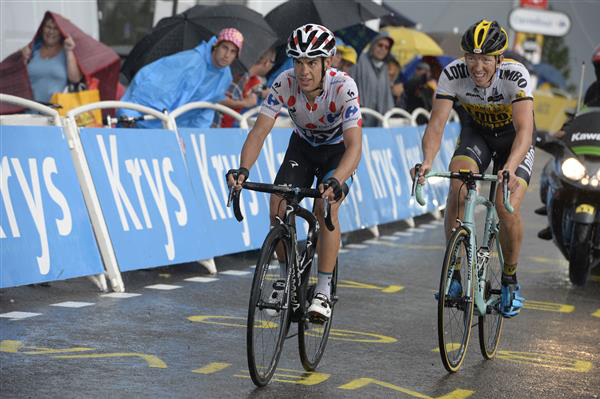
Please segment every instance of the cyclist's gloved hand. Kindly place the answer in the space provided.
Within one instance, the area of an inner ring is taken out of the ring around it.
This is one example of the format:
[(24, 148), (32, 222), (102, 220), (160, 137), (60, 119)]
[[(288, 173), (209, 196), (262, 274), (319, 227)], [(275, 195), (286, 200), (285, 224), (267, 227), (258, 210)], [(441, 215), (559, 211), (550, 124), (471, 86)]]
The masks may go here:
[(237, 169), (231, 169), (226, 173), (226, 177), (227, 183), (229, 187), (235, 186), (236, 189), (241, 189), (242, 183), (248, 179), (249, 175), (249, 169), (241, 167)]
[(343, 189), (340, 183), (335, 177), (332, 176), (328, 178), (323, 182), (323, 192), (325, 193), (329, 188), (332, 190), (334, 197), (334, 201), (339, 201), (342, 197), (343, 193)]

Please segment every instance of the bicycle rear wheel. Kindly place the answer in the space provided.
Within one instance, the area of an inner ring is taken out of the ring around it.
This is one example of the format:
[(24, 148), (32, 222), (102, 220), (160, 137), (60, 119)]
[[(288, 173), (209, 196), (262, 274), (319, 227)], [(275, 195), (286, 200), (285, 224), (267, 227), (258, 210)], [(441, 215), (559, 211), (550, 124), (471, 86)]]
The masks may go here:
[[(281, 226), (274, 226), (268, 234), (261, 249), (253, 280), (248, 312), (247, 325), (247, 356), (249, 371), (252, 380), (258, 387), (268, 384), (274, 373), (281, 354), (284, 340), (289, 326), (291, 275), (289, 271), (293, 262), (291, 246), (285, 228)], [(279, 244), (285, 253), (280, 262), (277, 258), (275, 250)], [(285, 270), (280, 269), (285, 266)]]
[(498, 310), (501, 298), (501, 286), (502, 266), (499, 255), (500, 251), (500, 244), (496, 245), (496, 237), (492, 236), (488, 245), (490, 258), (485, 271), (485, 282), (484, 298), (487, 305), (486, 314), (478, 319), (479, 340), (481, 352), (484, 358), (491, 359), (495, 356), (500, 338), (504, 319)]
[[(453, 233), (448, 243), (444, 259), (440, 282), (438, 297), (438, 335), (440, 355), (445, 368), (450, 372), (457, 372), (465, 357), (470, 337), (474, 304), (473, 297), (474, 285), (470, 284), (469, 292), (464, 292), (469, 284), (467, 277), (473, 273), (468, 270), (470, 266), (467, 256), (469, 245), (469, 232), (464, 228), (458, 228)], [(451, 297), (448, 293), (455, 267), (460, 267), (462, 292), (458, 295)]]
[[(299, 352), (302, 365), (306, 371), (314, 371), (317, 367), (324, 353), (332, 324), (337, 292), (338, 263), (336, 259), (336, 264), (332, 278), (331, 285), (331, 292), (332, 310), (331, 317), (324, 323), (309, 319), (306, 314), (303, 314), (299, 322), (298, 328)], [(312, 300), (316, 286), (318, 269), (317, 264), (312, 264), (310, 269), (305, 271), (302, 283), (300, 298), (302, 304), (305, 312), (308, 308)]]

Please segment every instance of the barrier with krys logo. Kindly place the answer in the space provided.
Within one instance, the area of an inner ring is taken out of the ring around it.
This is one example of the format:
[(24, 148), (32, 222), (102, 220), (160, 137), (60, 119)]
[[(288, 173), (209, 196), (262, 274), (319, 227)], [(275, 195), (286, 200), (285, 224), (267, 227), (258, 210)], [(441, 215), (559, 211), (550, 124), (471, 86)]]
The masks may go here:
[[(64, 241), (49, 239), (49, 252), (69, 259), (75, 271), (50, 274), (48, 279), (59, 279), (102, 272), (99, 251), (113, 290), (124, 291), (120, 272), (192, 261), (259, 248), (269, 228), (269, 198), (266, 194), (244, 191), (242, 195), (242, 207), (245, 217), (242, 223), (236, 222), (231, 209), (225, 207), (228, 191), (224, 177), (226, 170), (239, 166), (239, 155), (248, 129), (211, 129), (177, 128), (175, 123), (176, 111), (168, 115), (136, 105), (116, 102), (100, 102), (72, 110), (65, 122), (65, 130), (51, 127), (2, 127), (2, 139), (13, 137), (14, 145), (2, 147), (2, 213), (11, 210), (18, 216), (41, 209), (42, 204), (52, 204), (44, 214), (48, 231)], [(408, 170), (421, 159), (421, 138), (423, 127), (404, 126), (396, 128), (363, 128), (363, 154), (349, 197), (340, 208), (341, 228), (346, 232), (404, 219), (436, 210), (444, 202), (448, 186), (444, 179), (429, 185), (425, 191), (428, 201), (427, 207), (419, 207), (410, 196), (411, 180)], [(163, 129), (76, 128), (74, 115), (93, 107), (103, 108), (130, 107), (163, 120)], [(291, 133), (290, 129), (276, 128), (268, 137), (251, 174), (253, 181), (272, 182), (283, 159)], [(13, 166), (13, 158), (21, 159), (14, 165), (29, 163), (41, 166), (41, 181), (46, 183), (47, 196), (31, 184), (34, 166), (28, 170), (30, 199), (21, 178), (10, 177), (22, 173)], [(459, 129), (457, 123), (448, 123), (436, 167), (445, 168), (449, 161)], [(3, 249), (3, 268), (10, 272), (20, 266), (17, 256), (21, 253), (43, 254), (33, 240), (23, 240), (27, 248), (14, 246), (9, 258)], [(62, 146), (61, 155), (53, 155), (51, 162), (43, 151), (61, 152), (49, 144), (38, 145), (34, 137), (36, 129), (49, 133), (54, 129), (55, 135), (47, 134), (47, 141), (54, 137)], [(66, 237), (78, 237), (76, 243), (65, 241), (68, 213), (65, 202), (73, 220), (82, 221)], [(13, 239), (11, 219), (3, 218), (1, 240)], [(27, 279), (6, 279), (2, 274), (2, 285), (7, 286), (35, 282)], [(9, 202), (6, 195), (20, 185), (24, 197)], [(38, 147), (39, 154), (32, 149), (19, 154), (15, 147)], [(31, 226), (37, 226), (35, 217), (29, 216)], [(94, 244), (90, 220), (98, 245)]]

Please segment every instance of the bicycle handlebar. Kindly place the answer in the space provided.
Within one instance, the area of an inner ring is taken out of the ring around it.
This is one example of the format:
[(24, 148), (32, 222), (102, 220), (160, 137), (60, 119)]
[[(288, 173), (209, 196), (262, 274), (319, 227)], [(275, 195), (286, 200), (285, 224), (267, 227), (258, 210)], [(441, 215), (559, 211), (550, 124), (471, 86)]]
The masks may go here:
[[(285, 196), (295, 196), (313, 198), (322, 198), (322, 194), (318, 189), (295, 187), (291, 187), (283, 185), (277, 185), (264, 183), (248, 182), (244, 182), (242, 185), (243, 188), (255, 191), (276, 194), (282, 194)], [(240, 223), (243, 219), (243, 215), (239, 204), (240, 198), (241, 190), (235, 190), (234, 187), (230, 187), (227, 205), (227, 207), (230, 207), (233, 200), (234, 215)], [(323, 198), (325, 205), (325, 224), (328, 230), (333, 231), (335, 228), (331, 218), (331, 205), (327, 199)]]
[[(430, 171), (423, 177), (426, 179), (430, 177), (439, 177), (465, 179), (466, 176), (471, 176), (474, 180), (493, 181), (497, 181), (498, 179), (497, 175), (476, 173), (469, 171), (468, 173), (462, 172), (434, 172)], [(422, 165), (417, 163), (415, 166), (415, 177), (413, 180), (411, 195), (415, 196), (418, 203), (423, 207), (426, 203), (422, 193), (424, 185), (417, 183)], [(510, 202), (510, 191), (508, 187), (508, 184), (510, 177), (509, 171), (503, 171), (503, 200), (505, 208), (509, 213), (513, 213), (514, 209)]]

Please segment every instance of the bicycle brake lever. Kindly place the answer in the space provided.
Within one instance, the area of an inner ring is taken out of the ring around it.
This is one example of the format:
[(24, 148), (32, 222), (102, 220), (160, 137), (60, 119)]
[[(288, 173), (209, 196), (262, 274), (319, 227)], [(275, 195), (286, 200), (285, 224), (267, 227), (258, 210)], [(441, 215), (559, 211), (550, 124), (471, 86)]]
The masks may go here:
[(324, 209), (325, 207), (324, 214), (325, 224), (326, 226), (329, 231), (334, 231), (335, 227), (332, 222), (331, 215), (331, 205), (328, 199), (327, 198), (323, 198), (324, 202)]

